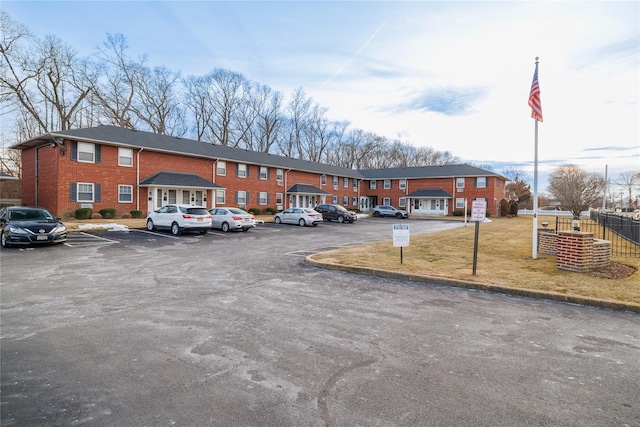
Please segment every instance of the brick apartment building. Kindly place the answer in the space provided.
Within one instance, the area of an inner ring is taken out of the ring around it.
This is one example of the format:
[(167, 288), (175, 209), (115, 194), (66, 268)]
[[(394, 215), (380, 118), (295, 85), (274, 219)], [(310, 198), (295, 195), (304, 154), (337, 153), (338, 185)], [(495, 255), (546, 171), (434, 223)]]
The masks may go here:
[(210, 207), (223, 205), (265, 209), (269, 208), (313, 207), (321, 203), (334, 203), (367, 212), (377, 204), (391, 204), (418, 215), (451, 215), (454, 210), (463, 210), (467, 201), (469, 208), (473, 199), (482, 198), (487, 201), (487, 211), (492, 215), (499, 214), (499, 201), (504, 197), (506, 177), (469, 165), (454, 165), (363, 170), (355, 170), (313, 162), (112, 126), (100, 126), (52, 133), (15, 145), (22, 153), (22, 204), (42, 206), (59, 216), (71, 215), (79, 207), (90, 207), (97, 211), (104, 208), (115, 208), (118, 214), (137, 210), (145, 213), (169, 203), (182, 203)]

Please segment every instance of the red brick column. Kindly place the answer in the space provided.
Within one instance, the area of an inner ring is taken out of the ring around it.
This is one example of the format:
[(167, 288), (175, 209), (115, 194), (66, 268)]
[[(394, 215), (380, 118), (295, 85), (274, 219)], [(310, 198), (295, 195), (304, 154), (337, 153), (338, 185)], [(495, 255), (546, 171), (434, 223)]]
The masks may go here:
[(593, 233), (573, 231), (559, 231), (556, 249), (557, 251), (556, 265), (558, 269), (580, 272), (588, 271), (593, 268), (594, 254)]
[(555, 256), (557, 252), (556, 250), (557, 240), (557, 235), (554, 230), (544, 229), (538, 229), (538, 252), (542, 253)]

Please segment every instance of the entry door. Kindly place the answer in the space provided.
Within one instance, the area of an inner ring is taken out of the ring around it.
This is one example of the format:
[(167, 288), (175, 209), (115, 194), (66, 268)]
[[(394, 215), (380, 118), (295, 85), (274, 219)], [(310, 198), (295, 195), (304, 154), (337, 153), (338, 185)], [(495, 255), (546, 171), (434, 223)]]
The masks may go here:
[(195, 193), (195, 205), (198, 206), (204, 206), (203, 202), (204, 198), (203, 191), (201, 190), (196, 190)]

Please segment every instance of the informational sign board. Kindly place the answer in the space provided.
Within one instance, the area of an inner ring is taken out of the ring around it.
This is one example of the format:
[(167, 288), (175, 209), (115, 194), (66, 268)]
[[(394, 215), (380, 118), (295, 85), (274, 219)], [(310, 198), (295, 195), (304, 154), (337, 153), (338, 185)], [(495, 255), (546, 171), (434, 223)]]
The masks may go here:
[(393, 247), (409, 247), (410, 235), (409, 225), (401, 224), (393, 224)]
[(477, 199), (472, 201), (471, 221), (481, 222), (486, 219), (486, 200), (482, 199)]

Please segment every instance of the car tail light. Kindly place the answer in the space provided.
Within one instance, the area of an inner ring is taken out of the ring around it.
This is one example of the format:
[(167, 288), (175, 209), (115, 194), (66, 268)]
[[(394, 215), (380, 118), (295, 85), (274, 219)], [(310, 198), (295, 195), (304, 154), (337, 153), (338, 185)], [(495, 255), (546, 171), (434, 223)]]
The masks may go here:
[(232, 216), (232, 219), (236, 221), (242, 221), (242, 217), (238, 216)]
[(254, 220), (255, 220), (255, 216), (254, 218), (253, 216), (249, 219)]
[(185, 219), (192, 219), (193, 217), (193, 216), (188, 214), (184, 214), (181, 216)]

